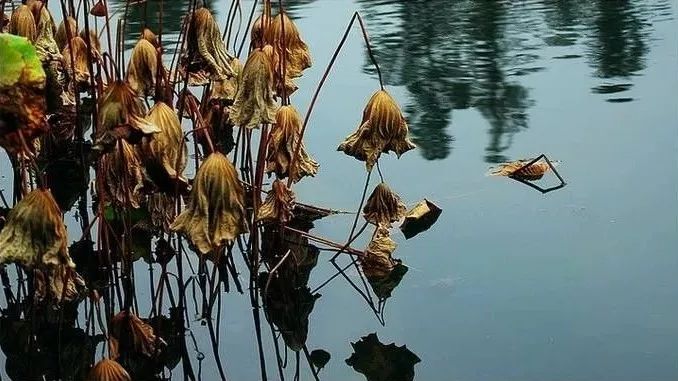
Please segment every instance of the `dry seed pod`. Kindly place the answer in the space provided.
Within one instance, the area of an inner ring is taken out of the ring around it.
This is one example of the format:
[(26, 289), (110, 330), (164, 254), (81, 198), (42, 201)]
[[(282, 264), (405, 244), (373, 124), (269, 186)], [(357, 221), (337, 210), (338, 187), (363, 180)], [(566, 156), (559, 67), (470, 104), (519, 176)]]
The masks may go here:
[(90, 12), (91, 15), (97, 17), (105, 17), (107, 13), (106, 6), (103, 1), (104, 0), (98, 0), (91, 9)]
[(11, 16), (9, 26), (9, 33), (19, 36), (25, 37), (32, 42), (35, 41), (37, 34), (37, 30), (34, 16), (29, 6), (25, 5), (21, 5), (15, 9)]
[[(272, 131), (269, 139), (267, 156), (266, 161), (266, 170), (269, 174), (274, 172), (280, 178), (291, 176), (294, 182), (298, 182), (302, 178), (306, 176), (313, 176), (317, 173), (319, 166), (308, 154), (304, 146), (303, 141), (300, 141), (301, 117), (293, 106), (281, 106), (276, 114), (275, 126)], [(297, 144), (301, 144), (298, 150), (299, 154), (294, 160), (294, 168), (290, 168), (294, 154), (297, 149)]]
[(132, 89), (140, 96), (144, 97), (153, 95), (155, 90), (155, 85), (157, 73), (158, 54), (152, 43), (142, 38), (137, 43), (132, 51), (128, 65), (127, 76), (127, 81)]
[(236, 170), (232, 163), (221, 153), (216, 152), (209, 155), (199, 168), (196, 175), (191, 193), (190, 201), (186, 208), (176, 219), (170, 228), (187, 236), (200, 253), (206, 254), (221, 247), (228, 242), (233, 240), (240, 234), (248, 232), (244, 203), (244, 190), (239, 182)]
[(160, 132), (148, 137), (142, 138), (141, 151), (141, 155), (147, 175), (156, 183), (162, 183), (172, 179), (182, 178), (182, 173), (186, 166), (187, 156), (187, 146), (183, 142), (183, 135), (180, 122), (177, 115), (173, 109), (163, 102), (157, 102), (149, 111), (147, 118), (151, 123), (159, 128)]
[(292, 209), (293, 211), (295, 197), (293, 192), (288, 188), (284, 182), (276, 179), (272, 185), (272, 189), (268, 194), (264, 202), (260, 207), (257, 214), (257, 220), (264, 222), (274, 222), (287, 223), (293, 216)]
[[(157, 354), (157, 344), (164, 345), (165, 343), (162, 339), (157, 338), (152, 327), (131, 312), (121, 311), (111, 319), (110, 323), (111, 327), (110, 332), (112, 342), (113, 340), (111, 354), (115, 359), (119, 353), (123, 351), (130, 351), (137, 354), (142, 354), (148, 357), (152, 357)], [(116, 352), (114, 357), (112, 352)]]
[[(511, 162), (499, 164), (498, 166), (490, 170), (489, 175), (496, 176), (508, 176), (520, 178), (526, 180), (532, 181), (541, 179), (550, 168), (547, 162), (543, 161), (538, 161), (526, 167), (533, 159), (526, 159), (524, 160), (519, 160)], [(551, 163), (555, 166), (558, 162), (556, 161)]]
[(89, 84), (90, 75), (88, 65), (88, 57), (89, 51), (86, 43), (81, 37), (77, 36), (72, 38), (71, 43), (66, 45), (62, 52), (65, 68), (72, 80), (74, 79), (78, 89), (88, 86)]
[(300, 34), (294, 22), (284, 12), (275, 16), (272, 20), (270, 24), (265, 30), (265, 42), (275, 47), (278, 55), (282, 56), (282, 52), (285, 52), (285, 73), (287, 77), (295, 78), (301, 76), (303, 71), (311, 66), (311, 57), (307, 46), (300, 36)]
[(367, 221), (373, 224), (378, 225), (391, 226), (391, 223), (399, 221), (404, 215), (406, 211), (406, 207), (398, 195), (389, 188), (387, 184), (381, 182), (374, 190), (368, 199), (363, 210), (364, 216)]
[(49, 190), (36, 189), (28, 194), (11, 209), (4, 227), (0, 232), (0, 263), (18, 263), (28, 268), (46, 266), (54, 266), (65, 265), (71, 267), (75, 266), (67, 251), (67, 235), (66, 228), (62, 220), (61, 211)]
[(77, 22), (72, 16), (68, 16), (65, 23), (63, 20), (59, 25), (55, 37), (56, 41), (60, 51), (63, 51), (67, 44), (69, 35), (65, 26), (68, 25), (70, 32), (70, 37), (72, 38), (78, 35), (77, 31), (78, 29)]
[(382, 277), (388, 275), (393, 269), (397, 263), (392, 257), (392, 253), (396, 250), (397, 245), (390, 237), (389, 229), (384, 226), (378, 226), (376, 233), (366, 249), (364, 254), (360, 259), (361, 268), (368, 278), (377, 277)]
[(132, 379), (126, 370), (117, 362), (111, 359), (102, 359), (93, 366), (88, 375), (87, 381), (131, 381)]
[(343, 151), (348, 155), (352, 156), (361, 161), (365, 161), (369, 172), (378, 159), (381, 153), (395, 152), (398, 156), (416, 147), (408, 138), (408, 126), (397, 103), (385, 90), (379, 90), (372, 96), (364, 110), (361, 124), (357, 130), (347, 137), (343, 143), (338, 147), (338, 151)]
[(99, 163), (102, 176), (99, 180), (102, 181), (102, 186), (107, 200), (124, 207), (128, 207), (139, 208), (143, 195), (140, 193), (143, 186), (143, 178), (141, 164), (139, 159), (133, 147), (123, 139), (118, 139), (113, 149), (109, 152), (104, 153), (101, 157)]
[(271, 123), (275, 121), (277, 106), (274, 99), (272, 66), (268, 56), (258, 48), (250, 54), (243, 69), (235, 99), (230, 116), (234, 124), (243, 127), (251, 129), (256, 128), (263, 123)]
[(206, 8), (202, 7), (195, 11), (191, 18), (188, 34), (188, 58), (189, 73), (207, 68), (213, 80), (226, 80), (234, 74), (230, 64), (232, 57), (227, 53), (226, 48), (222, 39), (220, 30), (210, 11)]

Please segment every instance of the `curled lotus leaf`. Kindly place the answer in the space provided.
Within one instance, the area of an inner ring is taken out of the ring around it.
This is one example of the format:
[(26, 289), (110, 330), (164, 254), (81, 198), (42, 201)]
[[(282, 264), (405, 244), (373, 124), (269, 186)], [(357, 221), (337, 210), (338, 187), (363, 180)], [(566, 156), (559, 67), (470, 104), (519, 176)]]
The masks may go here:
[(87, 45), (83, 39), (79, 36), (72, 37), (71, 43), (66, 45), (62, 52), (65, 68), (71, 79), (75, 84), (77, 89), (86, 88), (89, 84), (90, 77), (89, 68), (89, 50)]
[(132, 89), (140, 96), (151, 96), (154, 94), (158, 65), (158, 55), (156, 49), (151, 42), (143, 38), (138, 40), (130, 56), (127, 73), (127, 81)]
[[(281, 57), (284, 53), (285, 76), (293, 78), (301, 76), (303, 71), (311, 66), (312, 62), (309, 50), (307, 45), (301, 38), (299, 30), (293, 21), (284, 12), (273, 17), (269, 25), (265, 30), (264, 40), (275, 48), (277, 56)], [(282, 71), (282, 66), (283, 62), (279, 62), (280, 69), (276, 69)]]
[(29, 3), (34, 15), (37, 25), (36, 38), (34, 43), (38, 55), (43, 63), (44, 64), (48, 64), (52, 61), (61, 59), (60, 51), (55, 39), (56, 27), (52, 16), (47, 7), (40, 1), (35, 0)]
[(168, 232), (170, 226), (176, 217), (175, 210), (175, 206), (176, 202), (174, 196), (163, 193), (155, 193), (149, 196), (147, 205), (153, 227), (162, 231)]
[(140, 149), (142, 159), (147, 176), (160, 188), (169, 189), (178, 181), (184, 183), (188, 182), (183, 178), (182, 173), (186, 166), (188, 152), (183, 136), (179, 119), (174, 110), (164, 102), (158, 102), (148, 111), (147, 118), (151, 123), (159, 128), (160, 132), (143, 138)]
[(48, 128), (45, 118), (46, 104), (43, 94), (47, 77), (33, 45), (26, 38), (2, 33), (0, 37), (0, 145), (11, 152), (23, 149), (22, 138), (28, 143), (34, 138), (46, 132)]
[(84, 279), (75, 270), (63, 265), (51, 266), (45, 270), (36, 270), (34, 274), (36, 282), (36, 300), (43, 302), (48, 302), (56, 304), (62, 302), (72, 302), (82, 300), (86, 295), (87, 290)]
[(338, 150), (365, 162), (368, 172), (372, 168), (382, 153), (395, 152), (398, 157), (404, 153), (416, 147), (408, 138), (408, 126), (399, 106), (386, 90), (380, 90), (373, 94), (363, 112), (362, 122), (358, 129), (346, 138), (344, 142), (339, 145)]
[(387, 227), (383, 226), (378, 226), (374, 236), (368, 245), (363, 255), (360, 259), (360, 264), (363, 271), (368, 278), (373, 277), (383, 277), (388, 275), (394, 268), (398, 262), (392, 258), (392, 254), (398, 246), (390, 237), (390, 233)]
[(112, 318), (110, 323), (111, 357), (116, 358), (122, 353), (131, 353), (144, 355), (150, 358), (157, 354), (158, 352), (165, 344), (164, 340), (156, 336), (152, 327), (133, 313), (128, 311), (121, 311)]
[(286, 95), (288, 96), (295, 92), (298, 88), (293, 78), (289, 75), (285, 75), (285, 81), (282, 80), (283, 76), (282, 70), (280, 64), (280, 56), (272, 45), (265, 45), (261, 50), (267, 54), (272, 65), (272, 69), (274, 73), (275, 91), (277, 95)]
[(94, 29), (89, 29), (89, 36), (84, 28), (79, 35), (87, 44), (91, 45), (93, 55), (97, 56), (101, 54), (101, 43), (99, 37)]
[(95, 381), (132, 381), (131, 377), (121, 364), (112, 359), (102, 359), (93, 366), (88, 375), (88, 380)]
[(251, 129), (256, 128), (263, 123), (273, 123), (275, 120), (277, 107), (274, 96), (273, 83), (273, 72), (271, 63), (268, 55), (259, 49), (250, 53), (242, 72), (239, 82), (238, 90), (230, 113), (230, 117), (234, 124), (243, 127)]
[(141, 190), (143, 187), (143, 177), (141, 163), (136, 152), (133, 147), (123, 139), (119, 139), (112, 150), (103, 154), (99, 160), (99, 165), (101, 178), (96, 179), (102, 182), (101, 186), (104, 191), (107, 200), (119, 206), (128, 207), (139, 208), (143, 197)]
[(236, 170), (232, 163), (221, 153), (216, 152), (209, 155), (205, 161), (200, 165), (193, 183), (189, 202), (186, 208), (176, 219), (171, 226), (172, 230), (177, 231), (187, 236), (200, 253), (207, 254), (233, 240), (240, 234), (248, 232), (247, 219), (245, 211), (244, 190), (239, 182)]
[(210, 88), (209, 99), (210, 103), (215, 101), (224, 102), (227, 104), (232, 104), (236, 96), (238, 85), (238, 81), (241, 75), (243, 68), (241, 63), (237, 58), (233, 58), (230, 63), (234, 73), (234, 75), (228, 79), (224, 80), (213, 80)]
[(277, 179), (273, 182), (271, 191), (268, 193), (264, 202), (260, 207), (257, 214), (257, 220), (265, 222), (275, 222), (286, 223), (290, 221), (293, 216), (292, 209), (293, 211), (295, 197), (294, 193), (287, 187), (285, 183)]
[(28, 268), (64, 265), (70, 267), (75, 266), (68, 253), (67, 246), (67, 234), (60, 210), (49, 190), (37, 189), (29, 193), (14, 206), (8, 216), (4, 227), (0, 232), (0, 263), (18, 263)]
[[(319, 166), (307, 153), (301, 137), (301, 117), (293, 106), (288, 105), (280, 107), (276, 115), (275, 124), (269, 138), (267, 155), (266, 160), (266, 169), (267, 173), (274, 173), (280, 178), (292, 177), (293, 181), (297, 182), (302, 178), (306, 176), (313, 176), (317, 173)], [(294, 157), (298, 147), (298, 156)], [(296, 146), (301, 143), (301, 147)]]
[(19, 36), (27, 38), (29, 41), (34, 42), (37, 35), (37, 30), (34, 16), (29, 6), (27, 5), (21, 5), (15, 9), (11, 16), (9, 24), (9, 33)]
[(375, 225), (382, 225), (391, 226), (391, 223), (399, 221), (405, 215), (406, 207), (397, 194), (391, 190), (387, 183), (381, 182), (373, 191), (366, 202), (363, 212), (365, 219), (369, 222)]
[(205, 6), (197, 9), (193, 14), (190, 21), (187, 40), (188, 50), (188, 55), (186, 64), (189, 72), (194, 72), (206, 69), (212, 80), (225, 80), (235, 75), (230, 63), (233, 57), (228, 54), (224, 43), (221, 37), (221, 31), (210, 11)]
[(256, 18), (251, 27), (250, 34), (250, 50), (261, 48), (266, 45), (265, 38), (265, 31), (269, 24), (271, 20), (270, 13), (270, 2), (265, 2), (265, 9), (263, 13)]

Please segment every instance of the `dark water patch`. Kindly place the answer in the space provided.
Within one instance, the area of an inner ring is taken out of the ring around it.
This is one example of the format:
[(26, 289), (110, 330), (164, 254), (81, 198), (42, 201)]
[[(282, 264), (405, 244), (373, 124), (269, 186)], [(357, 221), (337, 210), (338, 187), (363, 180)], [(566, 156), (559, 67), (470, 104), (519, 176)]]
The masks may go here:
[(613, 103), (626, 103), (634, 101), (634, 98), (628, 97), (624, 97), (626, 98), (610, 98), (606, 99), (606, 102)]

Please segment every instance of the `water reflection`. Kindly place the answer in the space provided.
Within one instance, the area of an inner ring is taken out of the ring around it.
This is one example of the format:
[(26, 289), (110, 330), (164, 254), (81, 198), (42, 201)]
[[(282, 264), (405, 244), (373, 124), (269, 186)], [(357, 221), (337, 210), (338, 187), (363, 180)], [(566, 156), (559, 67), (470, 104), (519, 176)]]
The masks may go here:
[[(649, 2), (639, 1), (608, 1), (580, 2), (560, 0), (527, 1), (518, 3), (491, 1), (474, 2), (441, 0), (412, 1), (359, 0), (385, 80), (389, 85), (406, 87), (410, 100), (405, 108), (413, 137), (426, 160), (442, 159), (450, 155), (453, 139), (447, 127), (451, 124), (453, 110), (475, 108), (487, 120), (489, 126), (485, 158), (486, 162), (495, 163), (507, 160), (505, 152), (510, 148), (514, 134), (529, 126), (528, 109), (536, 103), (519, 78), (542, 70), (545, 47), (571, 48), (555, 58), (575, 59), (585, 55), (596, 76), (604, 79), (625, 78), (644, 70), (651, 25), (650, 16), (666, 9), (666, 1)], [(612, 84), (610, 88), (594, 87), (595, 94), (629, 90), (632, 84)], [(374, 72), (366, 58), (365, 72)], [(572, 53), (572, 47), (582, 52)]]

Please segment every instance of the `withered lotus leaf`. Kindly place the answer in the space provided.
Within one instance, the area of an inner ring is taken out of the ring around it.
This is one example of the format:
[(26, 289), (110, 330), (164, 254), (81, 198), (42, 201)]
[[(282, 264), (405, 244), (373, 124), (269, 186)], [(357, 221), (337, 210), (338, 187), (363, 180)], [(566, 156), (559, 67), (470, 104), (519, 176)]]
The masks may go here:
[[(147, 118), (151, 123), (159, 128), (160, 132), (143, 138), (141, 146), (142, 158), (147, 173), (152, 180), (164, 181), (158, 177), (165, 177), (171, 179), (176, 179), (181, 177), (182, 173), (186, 166), (187, 156), (187, 146), (183, 142), (183, 135), (179, 119), (177, 115), (172, 108), (163, 102), (157, 102), (148, 112)], [(162, 174), (158, 174), (157, 171), (162, 171)]]
[(264, 202), (260, 207), (258, 211), (257, 218), (258, 221), (267, 222), (275, 222), (286, 223), (290, 221), (293, 216), (292, 209), (293, 211), (294, 205), (295, 195), (286, 185), (283, 181), (277, 179), (273, 182), (271, 191), (268, 193)]
[(338, 150), (343, 151), (348, 155), (352, 156), (361, 161), (365, 161), (369, 172), (382, 153), (395, 152), (398, 156), (416, 147), (408, 138), (408, 127), (405, 119), (399, 107), (393, 98), (384, 90), (379, 90), (372, 96), (364, 110), (361, 124), (358, 129), (346, 138), (344, 142), (339, 145)]
[(29, 193), (15, 205), (8, 215), (4, 228), (0, 232), (0, 263), (18, 263), (28, 268), (50, 266), (58, 266), (63, 265), (71, 267), (75, 266), (68, 253), (67, 246), (67, 234), (60, 210), (49, 190), (37, 189)]
[(162, 231), (168, 232), (170, 226), (176, 217), (175, 210), (175, 198), (171, 195), (157, 192), (149, 196), (147, 205), (153, 226)]
[(188, 33), (188, 59), (189, 73), (206, 68), (213, 80), (225, 80), (234, 75), (230, 62), (232, 58), (227, 52), (225, 45), (221, 37), (221, 31), (210, 11), (206, 7), (201, 7), (195, 11), (191, 18)]
[(118, 139), (113, 149), (105, 153), (100, 157), (99, 162), (101, 178), (99, 179), (107, 200), (117, 205), (128, 207), (139, 208), (143, 196), (141, 192), (143, 185), (143, 177), (141, 163), (133, 146), (123, 139)]
[[(101, 54), (101, 43), (99, 37), (94, 29), (89, 29), (89, 44), (91, 44), (92, 52), (93, 55), (96, 56)], [(87, 36), (87, 32), (84, 28), (80, 33), (80, 37), (88, 44)]]
[(119, 353), (129, 351), (138, 354), (142, 354), (148, 357), (152, 357), (157, 354), (156, 349), (161, 349), (157, 345), (164, 346), (165, 342), (160, 338), (156, 337), (153, 328), (133, 313), (126, 311), (121, 311), (112, 318), (110, 324), (110, 334), (112, 343), (111, 348), (111, 356), (117, 358)]
[(231, 65), (234, 75), (228, 79), (224, 80), (213, 80), (210, 88), (209, 99), (210, 102), (218, 101), (222, 101), (229, 105), (233, 103), (237, 92), (238, 82), (243, 69), (242, 65), (237, 58), (233, 58)]
[(363, 255), (360, 259), (360, 264), (363, 271), (368, 278), (375, 277), (382, 277), (386, 276), (393, 270), (397, 263), (392, 257), (392, 254), (398, 246), (390, 237), (390, 233), (387, 226), (378, 226), (374, 236), (368, 245)]
[[(265, 45), (265, 30), (269, 25), (271, 21), (271, 17), (268, 15), (266, 9), (253, 23), (251, 27), (250, 38), (250, 50), (261, 48)], [(270, 3), (266, 2), (264, 5), (269, 7), (268, 11), (270, 15)]]
[(398, 347), (394, 342), (388, 345), (381, 343), (375, 332), (363, 337), (358, 341), (351, 344), (354, 352), (345, 362), (355, 370), (363, 375), (367, 381), (413, 381), (415, 378), (415, 373), (414, 366), (421, 361), (419, 357), (411, 351), (404, 345)]
[(43, 63), (46, 64), (53, 60), (57, 60), (61, 58), (59, 49), (55, 39), (56, 26), (47, 6), (44, 6), (41, 1), (32, 1), (30, 6), (33, 12), (37, 16), (35, 20), (37, 24), (36, 38), (34, 43), (38, 55)]
[[(297, 182), (302, 178), (306, 176), (313, 176), (317, 173), (319, 166), (307, 153), (300, 135), (302, 124), (301, 117), (293, 106), (292, 105), (281, 106), (276, 114), (275, 124), (269, 138), (266, 162), (266, 169), (267, 173), (275, 173), (279, 178), (292, 177), (293, 181)], [(293, 159), (298, 144), (302, 144), (298, 151), (298, 156)], [(291, 167), (293, 161), (294, 168)]]
[(154, 92), (157, 73), (157, 69), (158, 57), (156, 49), (150, 42), (143, 38), (138, 40), (130, 56), (127, 73), (127, 80), (131, 88), (140, 96), (152, 96)]
[(299, 31), (294, 22), (284, 12), (275, 16), (272, 20), (270, 24), (265, 30), (265, 39), (266, 43), (274, 46), (279, 56), (284, 53), (285, 72), (286, 76), (293, 78), (301, 76), (303, 71), (311, 66), (311, 58), (309, 50), (305, 42), (301, 39)]
[(391, 226), (391, 223), (399, 221), (405, 215), (406, 207), (397, 194), (391, 190), (386, 183), (381, 182), (373, 191), (369, 197), (363, 209), (364, 216), (367, 221), (373, 224)]
[(25, 5), (21, 5), (15, 9), (11, 16), (9, 26), (9, 33), (26, 38), (32, 42), (35, 41), (37, 34), (37, 30), (34, 16), (29, 6)]
[[(489, 175), (496, 176), (510, 176), (532, 181), (541, 179), (550, 168), (547, 162), (543, 161), (538, 161), (526, 167), (533, 159), (525, 159), (523, 160), (518, 160), (511, 162), (499, 164), (498, 166), (490, 170)], [(556, 165), (557, 161), (552, 163)]]
[(148, 28), (144, 28), (141, 34), (141, 38), (146, 40), (152, 44), (152, 45), (157, 47), (158, 45), (158, 40), (157, 35)]
[(46, 76), (41, 63), (34, 47), (27, 39), (9, 34), (0, 34), (0, 146), (10, 151), (22, 150), (21, 135), (27, 142), (47, 131), (48, 127), (45, 118), (46, 105), (43, 93), (46, 81)]
[(87, 381), (132, 381), (131, 377), (127, 372), (117, 361), (110, 359), (102, 359), (93, 366), (88, 375)]
[(38, 301), (45, 301), (58, 303), (78, 301), (82, 299), (86, 296), (86, 287), (84, 279), (75, 270), (63, 265), (51, 266), (45, 270), (36, 270), (34, 273), (36, 281), (36, 297)]
[(199, 168), (196, 175), (191, 192), (190, 200), (185, 210), (179, 215), (171, 226), (172, 230), (177, 231), (187, 236), (200, 253), (206, 254), (221, 247), (228, 242), (233, 240), (240, 234), (248, 232), (248, 227), (245, 214), (244, 191), (238, 180), (238, 176), (234, 166), (223, 154), (216, 152), (209, 155)]
[(442, 212), (442, 209), (441, 209), (429, 200), (425, 199), (421, 201), (413, 208), (407, 212), (404, 220), (400, 227), (406, 239), (411, 238), (420, 233), (429, 229), (438, 219)]
[(89, 51), (86, 43), (79, 35), (72, 38), (71, 43), (66, 45), (62, 52), (65, 68), (70, 77), (79, 88), (90, 85), (89, 84), (90, 75), (88, 65), (88, 59)]
[(263, 123), (274, 123), (276, 114), (276, 105), (274, 97), (273, 84), (273, 74), (272, 65), (268, 56), (262, 50), (258, 49), (250, 53), (243, 69), (235, 99), (230, 115), (231, 119), (235, 125), (251, 129), (256, 128)]
[(105, 17), (107, 13), (106, 6), (103, 1), (104, 0), (98, 0), (93, 6), (90, 11), (90, 14), (96, 17)]
[[(71, 38), (77, 36), (78, 27), (77, 22), (71, 15), (66, 18), (66, 22), (62, 21), (59, 25), (55, 37), (56, 42), (59, 49), (61, 52), (65, 48), (68, 43), (69, 34)], [(67, 25), (70, 31), (70, 35), (67, 31)]]
[(298, 88), (292, 77), (288, 75), (285, 76), (284, 84), (285, 88), (283, 89), (282, 73), (280, 65), (279, 55), (277, 51), (272, 46), (267, 44), (262, 49), (263, 52), (267, 54), (272, 65), (272, 69), (274, 73), (275, 90), (276, 94), (280, 95), (284, 94), (288, 96), (295, 92)]

